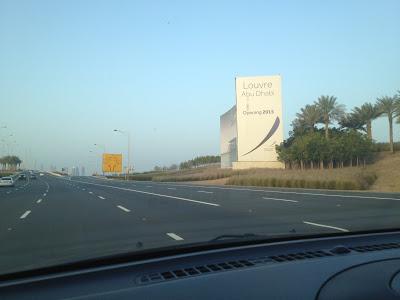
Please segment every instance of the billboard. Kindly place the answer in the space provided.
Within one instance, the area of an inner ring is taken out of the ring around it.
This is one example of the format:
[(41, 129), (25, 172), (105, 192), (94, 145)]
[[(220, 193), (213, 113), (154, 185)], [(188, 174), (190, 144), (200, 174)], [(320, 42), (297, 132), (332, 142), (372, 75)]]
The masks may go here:
[(122, 154), (112, 154), (104, 153), (103, 155), (102, 168), (103, 172), (121, 173), (122, 171)]
[(279, 145), (283, 140), (282, 107), (281, 82), (281, 76), (278, 75), (274, 76), (242, 77), (236, 77), (236, 111), (237, 133), (237, 162), (277, 162), (277, 154), (275, 150), (275, 145)]

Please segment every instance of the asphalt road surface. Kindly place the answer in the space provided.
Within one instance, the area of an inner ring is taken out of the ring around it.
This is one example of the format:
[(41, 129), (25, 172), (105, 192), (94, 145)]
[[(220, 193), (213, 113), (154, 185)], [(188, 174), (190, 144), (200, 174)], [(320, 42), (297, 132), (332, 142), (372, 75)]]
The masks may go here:
[(267, 235), (342, 232), (381, 228), (400, 227), (400, 194), (331, 191), (271, 188), (249, 188), (222, 186), (204, 186), (192, 184), (164, 183), (110, 180), (91, 177), (59, 177), (46, 174), (35, 179), (19, 180), (14, 188), (0, 188), (0, 274), (97, 256), (129, 251), (207, 241), (220, 235), (250, 233)]

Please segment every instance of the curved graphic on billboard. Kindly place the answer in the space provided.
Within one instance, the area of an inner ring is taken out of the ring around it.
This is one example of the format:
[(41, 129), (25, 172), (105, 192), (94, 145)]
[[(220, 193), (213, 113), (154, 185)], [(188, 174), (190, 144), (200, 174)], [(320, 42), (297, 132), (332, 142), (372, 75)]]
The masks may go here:
[(267, 140), (271, 138), (278, 128), (280, 124), (280, 120), (279, 117), (276, 117), (275, 121), (271, 128), (263, 140), (254, 148), (250, 151), (242, 155), (243, 156), (249, 154), (257, 149), (264, 144)]

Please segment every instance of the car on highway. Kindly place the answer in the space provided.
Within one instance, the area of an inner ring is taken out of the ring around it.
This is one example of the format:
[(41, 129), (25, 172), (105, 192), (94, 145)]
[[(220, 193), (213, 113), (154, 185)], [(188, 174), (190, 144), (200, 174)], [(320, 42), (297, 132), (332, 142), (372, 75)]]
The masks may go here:
[(35, 174), (31, 174), (30, 177), (30, 179), (37, 179), (36, 175)]
[(14, 185), (14, 180), (10, 177), (6, 176), (8, 177), (1, 177), (0, 180), (0, 186), (7, 187), (15, 186)]
[(18, 179), (22, 180), (26, 180), (27, 178), (28, 177), (24, 174), (20, 174), (18, 178)]

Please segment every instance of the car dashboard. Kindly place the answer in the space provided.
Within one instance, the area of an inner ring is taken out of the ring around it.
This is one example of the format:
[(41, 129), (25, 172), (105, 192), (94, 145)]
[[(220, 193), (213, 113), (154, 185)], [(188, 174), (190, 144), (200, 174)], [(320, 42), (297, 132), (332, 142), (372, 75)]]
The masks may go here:
[(389, 232), (304, 239), (212, 249), (166, 256), (65, 271), (61, 270), (52, 273), (13, 278), (3, 277), (0, 282), (0, 299), (7, 299), (322, 299), (400, 299), (400, 232)]

